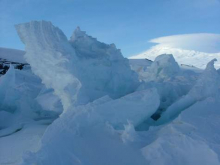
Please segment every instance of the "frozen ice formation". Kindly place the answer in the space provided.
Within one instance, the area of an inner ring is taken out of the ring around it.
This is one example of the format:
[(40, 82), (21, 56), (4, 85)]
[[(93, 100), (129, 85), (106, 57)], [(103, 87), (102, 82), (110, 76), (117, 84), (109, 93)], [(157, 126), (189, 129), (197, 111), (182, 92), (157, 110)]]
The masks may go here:
[[(10, 98), (9, 90), (11, 90), (15, 85), (15, 70), (13, 66), (10, 66), (9, 70), (8, 71), (6, 75), (5, 73), (5, 76), (0, 77), (0, 87), (1, 85), (0, 92), (0, 103), (1, 109), (4, 109), (3, 106), (6, 106), (7, 111), (12, 111), (13, 113), (14, 109), (11, 105), (10, 104), (14, 101), (14, 100), (10, 102), (6, 101)], [(11, 96), (12, 97), (17, 97), (14, 95), (16, 95), (15, 93), (11, 93), (15, 96)], [(6, 105), (10, 105), (10, 106), (8, 106)]]
[(163, 115), (160, 119), (161, 122), (167, 122), (178, 116), (181, 112), (194, 104), (199, 101), (201, 101), (209, 97), (211, 97), (219, 94), (220, 88), (220, 76), (217, 71), (214, 67), (214, 63), (216, 60), (215, 58), (208, 63), (206, 68), (203, 72), (199, 78), (196, 83), (189, 92), (189, 93), (184, 96), (180, 99), (174, 103), (169, 107), (167, 109)]
[(193, 96), (197, 100), (201, 100), (211, 96), (219, 93), (220, 89), (220, 75), (219, 75), (217, 70), (215, 69), (214, 64), (214, 63), (218, 60), (214, 59), (207, 64), (206, 68), (200, 77), (197, 81), (195, 85), (190, 92), (189, 95)]
[(182, 164), (192, 165), (196, 164), (205, 165), (209, 164), (218, 165), (220, 164), (219, 159), (220, 152), (219, 143), (219, 139), (220, 133), (218, 128), (220, 123), (219, 120), (220, 115), (219, 106), (220, 106), (219, 95), (217, 96), (213, 96), (197, 102), (188, 108), (187, 108), (180, 114), (178, 118), (167, 124), (158, 127), (154, 127), (149, 131), (148, 131), (146, 136), (154, 136), (153, 140), (151, 139), (150, 143), (142, 148), (142, 152), (147, 160), (147, 164), (154, 165), (177, 165), (175, 164), (184, 165)]
[[(102, 60), (108, 60), (110, 65), (110, 61), (118, 61), (122, 60), (124, 63), (124, 65), (128, 65), (128, 60), (123, 57), (119, 49), (118, 50), (114, 44), (112, 44), (108, 45), (104, 43), (97, 41), (97, 39), (87, 35), (86, 32), (82, 31), (81, 30), (78, 26), (73, 33), (70, 39), (70, 43), (75, 49), (77, 53), (78, 57), (87, 59), (93, 59), (91, 58)], [(127, 60), (126, 61), (126, 62), (123, 61)]]
[(33, 72), (41, 78), (43, 83), (49, 88), (53, 88), (56, 94), (61, 100), (65, 110), (66, 110), (73, 105), (85, 103), (92, 101), (105, 95), (108, 95), (113, 98), (117, 98), (132, 92), (136, 89), (139, 83), (136, 73), (131, 70), (127, 59), (123, 58), (119, 50), (116, 49), (114, 45), (109, 45), (99, 42), (95, 39), (88, 36), (78, 28), (75, 31), (69, 42), (66, 37), (60, 29), (53, 26), (50, 22), (42, 21), (38, 22), (33, 20), (33, 22), (16, 25), (17, 32), (25, 45), (26, 52), (25, 57), (27, 61), (31, 65)]
[(220, 73), (214, 67), (215, 59), (209, 62), (204, 71), (188, 66), (179, 66), (171, 54), (162, 54), (153, 61), (145, 60), (127, 61), (113, 43), (109, 45), (98, 41), (77, 27), (69, 41), (60, 29), (45, 21), (32, 21), (32, 22), (16, 25), (17, 32), (25, 45), (26, 51), (24, 58), (22, 52), (8, 50), (4, 56), (19, 53), (16, 59), (28, 62), (31, 66), (21, 70), (15, 69), (12, 65), (6, 73), (0, 77), (0, 164), (20, 164), (27, 165), (31, 164), (48, 165), (72, 164), (77, 165), (169, 165), (220, 165), (220, 133), (219, 128), (220, 122)]
[(147, 70), (145, 74), (145, 81), (161, 80), (174, 77), (175, 76), (179, 73), (180, 69), (178, 64), (173, 57), (173, 55), (169, 54), (163, 54), (156, 57), (156, 58), (151, 65)]
[[(160, 105), (157, 111), (152, 117), (156, 121), (166, 109), (180, 98), (188, 93), (191, 88), (195, 84), (194, 79), (195, 74), (188, 71), (185, 71), (179, 67), (179, 66), (171, 54), (165, 54), (161, 55), (160, 55), (146, 68), (146, 71), (142, 70), (139, 72), (139, 78), (144, 81), (139, 87), (138, 90), (141, 90), (151, 88), (156, 88), (160, 96)], [(134, 65), (137, 66), (137, 64)]]
[(56, 95), (58, 95), (61, 100), (65, 110), (69, 108), (72, 103), (76, 102), (76, 96), (81, 86), (80, 81), (73, 75), (74, 67), (73, 61), (77, 60), (74, 49), (70, 46), (66, 37), (61, 30), (55, 27), (49, 22), (42, 21), (40, 22), (33, 21), (33, 22), (22, 24), (16, 25), (16, 28), (20, 37), (22, 41), (25, 45), (26, 52), (24, 56), (26, 60), (31, 66), (33, 72), (42, 79), (42, 82), (49, 88), (53, 88)]
[(74, 49), (78, 58), (80, 59), (78, 72), (77, 77), (80, 81), (82, 85), (82, 89), (89, 97), (89, 102), (108, 94), (111, 98), (118, 98), (127, 94), (135, 91), (135, 90), (139, 84), (138, 77), (136, 73), (130, 69), (129, 61), (121, 55), (120, 49), (119, 51), (114, 44), (108, 45), (104, 43), (98, 41), (94, 37), (89, 36), (78, 27), (74, 32), (69, 42)]
[[(144, 163), (143, 158), (137, 149), (135, 149), (123, 143), (115, 129), (123, 130), (125, 126), (128, 122), (135, 126), (147, 119), (156, 111), (159, 105), (159, 96), (155, 88), (150, 90), (142, 91), (138, 91), (118, 99), (114, 100), (105, 97), (100, 99), (93, 103), (88, 104), (85, 106), (78, 106), (75, 111), (69, 111), (63, 115), (51, 125), (45, 133), (42, 142), (42, 148), (35, 154), (28, 155), (24, 161), (27, 164), (36, 163), (40, 165), (47, 164), (73, 164), (90, 164), (90, 163), (98, 165), (109, 164), (132, 165), (136, 163), (140, 165)], [(62, 152), (55, 152), (54, 147), (58, 146), (61, 147)], [(72, 153), (70, 158), (68, 153)], [(107, 161), (111, 159), (111, 162)]]

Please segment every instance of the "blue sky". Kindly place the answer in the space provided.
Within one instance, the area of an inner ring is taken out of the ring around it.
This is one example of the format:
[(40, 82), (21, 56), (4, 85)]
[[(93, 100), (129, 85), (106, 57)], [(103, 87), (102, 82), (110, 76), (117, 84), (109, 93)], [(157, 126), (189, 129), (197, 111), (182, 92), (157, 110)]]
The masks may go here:
[(137, 54), (146, 50), (154, 44), (149, 42), (152, 39), (166, 36), (183, 34), (206, 33), (220, 34), (220, 0), (61, 0), (0, 0), (0, 47), (7, 47), (20, 49), (24, 49), (24, 45), (20, 41), (14, 28), (14, 24), (16, 24), (33, 20), (45, 20), (50, 21), (61, 29), (66, 35), (69, 38), (76, 27), (79, 26), (90, 35), (105, 43), (115, 43), (117, 47), (121, 49), (124, 56), (129, 56)]

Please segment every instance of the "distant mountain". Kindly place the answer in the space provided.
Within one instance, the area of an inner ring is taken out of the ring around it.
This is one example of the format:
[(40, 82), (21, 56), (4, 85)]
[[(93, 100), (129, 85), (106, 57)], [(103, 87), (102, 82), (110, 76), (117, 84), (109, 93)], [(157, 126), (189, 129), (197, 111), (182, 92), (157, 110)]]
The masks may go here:
[(215, 64), (216, 69), (217, 68), (220, 68), (220, 53), (210, 53), (200, 52), (192, 50), (187, 50), (175, 48), (167, 47), (162, 46), (158, 45), (159, 46), (155, 46), (143, 53), (130, 57), (130, 59), (145, 59), (154, 60), (158, 55), (165, 54), (173, 54), (174, 57), (177, 62), (178, 62), (180, 66), (181, 64), (193, 66), (200, 68), (205, 68), (206, 64), (210, 61), (215, 58), (218, 60)]
[(7, 48), (0, 48), (0, 76), (5, 74), (8, 70), (11, 64), (12, 65), (13, 65), (15, 69), (21, 69), (19, 70), (23, 69), (23, 67), (28, 65), (30, 64), (27, 64), (24, 58), (25, 51), (13, 49)]
[(21, 63), (26, 63), (26, 62), (23, 55), (25, 54), (25, 51), (15, 49), (5, 48), (0, 47), (0, 57), (1, 59), (5, 59), (11, 61)]

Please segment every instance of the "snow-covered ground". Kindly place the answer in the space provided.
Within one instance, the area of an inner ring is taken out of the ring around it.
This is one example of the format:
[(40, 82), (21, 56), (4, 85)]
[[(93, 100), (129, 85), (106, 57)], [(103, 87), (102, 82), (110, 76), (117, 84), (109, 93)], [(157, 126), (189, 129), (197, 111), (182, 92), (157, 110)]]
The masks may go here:
[[(178, 64), (178, 55), (164, 54), (157, 56), (152, 54), (152, 61), (144, 59), (125, 59), (113, 43), (109, 45), (98, 41), (77, 27), (69, 41), (60, 29), (45, 21), (33, 21), (33, 22), (17, 25), (16, 29), (25, 46), (26, 53), (13, 50), (1, 49), (0, 56), (9, 61), (16, 57), (17, 61), (30, 63), (30, 67), (25, 67), (21, 70), (13, 68), (12, 64), (6, 74), (0, 77), (0, 164), (45, 165), (144, 165), (220, 165), (220, 133), (218, 129), (220, 125), (220, 73), (214, 66), (217, 61), (211, 57), (197, 59), (198, 68), (190, 66), (192, 61), (184, 58), (184, 65)], [(206, 59), (210, 60), (204, 64)]]

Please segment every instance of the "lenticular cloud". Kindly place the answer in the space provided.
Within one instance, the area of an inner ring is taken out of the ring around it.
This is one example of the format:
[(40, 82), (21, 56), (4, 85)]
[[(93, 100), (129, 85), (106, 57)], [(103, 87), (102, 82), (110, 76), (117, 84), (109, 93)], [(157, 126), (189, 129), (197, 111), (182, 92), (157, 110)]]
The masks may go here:
[(209, 53), (216, 53), (220, 52), (220, 34), (203, 33), (200, 33), (196, 34), (186, 34), (178, 35), (168, 36), (157, 38), (150, 40), (150, 42), (158, 44), (161, 46), (174, 48), (178, 48), (182, 49), (191, 50)]

